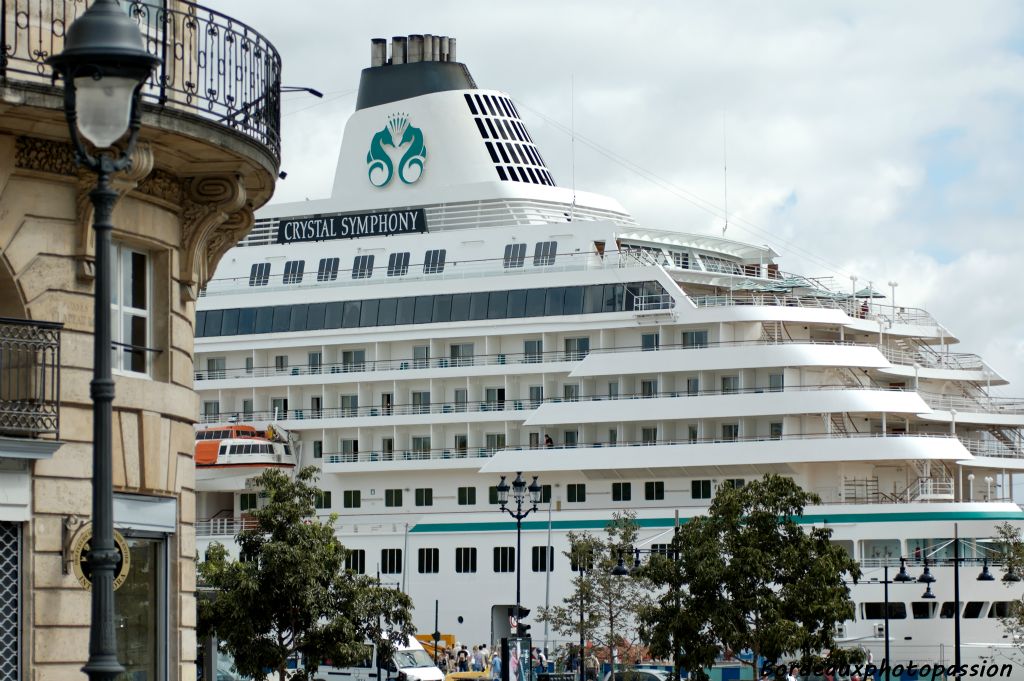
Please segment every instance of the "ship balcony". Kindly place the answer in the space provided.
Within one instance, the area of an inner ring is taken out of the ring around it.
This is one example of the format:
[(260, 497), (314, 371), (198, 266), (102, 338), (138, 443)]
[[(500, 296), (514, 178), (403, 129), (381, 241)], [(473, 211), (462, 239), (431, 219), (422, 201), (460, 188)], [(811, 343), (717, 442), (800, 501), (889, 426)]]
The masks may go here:
[(60, 423), (61, 324), (5, 318), (0, 318), (0, 438), (58, 439)]
[(933, 421), (990, 426), (1024, 427), (1024, 398), (1009, 398), (980, 395), (971, 397), (928, 393), (922, 391), (921, 396), (931, 409), (931, 413), (921, 414), (921, 418)]
[(878, 349), (894, 366), (882, 369), (885, 374), (908, 377), (929, 378), (941, 380), (963, 380), (994, 384), (1006, 384), (1007, 380), (1003, 379), (976, 354), (939, 352), (922, 348), (918, 350), (886, 346), (882, 346)]
[[(275, 47), (252, 28), (222, 13), (182, 0), (170, 3), (153, 0), (122, 0), (121, 5), (139, 26), (147, 51), (163, 60), (142, 89), (144, 112), (168, 117), (158, 125), (172, 127), (171, 118), (194, 117), (214, 125), (257, 145), (267, 158), (267, 165), (276, 169), (280, 156), (280, 92), (281, 60)], [(45, 60), (63, 49), (65, 30), (88, 8), (89, 1), (5, 0), (1, 4), (4, 21), (4, 58), (0, 65), (0, 74), (7, 88), (15, 87), (55, 95), (55, 102), (63, 101), (63, 92), (52, 83), (52, 70)]]

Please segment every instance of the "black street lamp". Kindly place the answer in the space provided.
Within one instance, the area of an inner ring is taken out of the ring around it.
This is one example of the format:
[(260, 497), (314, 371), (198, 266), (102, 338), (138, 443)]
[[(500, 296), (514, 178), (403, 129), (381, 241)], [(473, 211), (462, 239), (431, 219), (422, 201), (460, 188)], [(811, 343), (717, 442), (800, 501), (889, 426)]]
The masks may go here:
[[(512, 496), (516, 507), (515, 511), (508, 507), (510, 486), (505, 482), (506, 476), (501, 476), (499, 483), (496, 487), (499, 509), (507, 513), (516, 520), (517, 532), (516, 563), (516, 585), (515, 620), (518, 628), (520, 615), (521, 599), (521, 530), (522, 520), (532, 512), (537, 510), (541, 500), (542, 488), (537, 481), (539, 476), (534, 476), (528, 487), (520, 471), (516, 476), (511, 485)], [(529, 505), (524, 512), (524, 503)], [(530, 498), (527, 503), (527, 492)]]
[[(89, 658), (83, 669), (91, 681), (114, 681), (123, 671), (116, 654), (113, 583), (117, 557), (113, 536), (112, 435), (111, 415), (114, 387), (111, 371), (111, 216), (118, 194), (110, 185), (111, 174), (129, 168), (139, 129), (141, 87), (161, 60), (146, 51), (139, 29), (115, 0), (95, 0), (88, 10), (67, 29), (63, 52), (47, 59), (54, 72), (54, 81), (59, 77), (64, 80), (64, 109), (78, 162), (97, 174), (97, 183), (90, 196), (94, 208), (95, 250), (95, 296), (94, 373), (90, 388), (93, 405), (93, 534), (87, 558), (92, 576)], [(130, 133), (121, 150), (111, 148), (126, 133)], [(92, 144), (91, 151), (83, 139)]]

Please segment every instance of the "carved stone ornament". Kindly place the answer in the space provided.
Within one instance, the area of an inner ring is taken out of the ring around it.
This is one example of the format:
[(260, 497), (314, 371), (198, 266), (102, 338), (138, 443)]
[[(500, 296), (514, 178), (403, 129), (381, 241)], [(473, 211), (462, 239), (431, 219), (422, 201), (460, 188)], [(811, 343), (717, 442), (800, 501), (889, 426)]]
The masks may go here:
[(34, 171), (51, 173), (68, 176), (73, 176), (77, 174), (74, 151), (70, 143), (24, 136), (18, 136), (16, 140), (15, 163), (17, 168)]
[(183, 249), (181, 261), (182, 296), (187, 301), (193, 301), (197, 298), (199, 289), (207, 282), (221, 256), (249, 230), (253, 222), (252, 212), (246, 204), (247, 195), (242, 177), (234, 172), (195, 176), (185, 180), (182, 222), (182, 239)]
[[(96, 185), (96, 177), (91, 173), (83, 170), (77, 172), (77, 188), (76, 197), (78, 237), (76, 241), (76, 273), (79, 280), (90, 281), (95, 278), (95, 254), (94, 233), (92, 229), (93, 209), (89, 194)], [(130, 166), (125, 170), (115, 174), (111, 179), (111, 185), (118, 192), (119, 198), (137, 187), (139, 183), (152, 172), (154, 161), (151, 144), (139, 140), (132, 155)]]

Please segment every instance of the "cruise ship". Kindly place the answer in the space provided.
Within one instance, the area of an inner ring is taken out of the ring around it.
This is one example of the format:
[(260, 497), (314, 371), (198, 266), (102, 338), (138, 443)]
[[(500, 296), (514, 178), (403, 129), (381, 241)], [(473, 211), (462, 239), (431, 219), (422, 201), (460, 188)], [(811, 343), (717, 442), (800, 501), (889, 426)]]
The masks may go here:
[[(807, 510), (803, 522), (831, 527), (834, 539), (862, 564), (865, 578), (851, 588), (857, 617), (837, 627), (841, 644), (884, 655), (884, 568), (894, 577), (902, 559), (914, 578), (928, 567), (936, 582), (889, 585), (892, 659), (952, 662), (956, 608), (962, 622), (963, 660), (1007, 661), (1014, 650), (999, 621), (1024, 589), (1006, 570), (993, 537), (997, 523), (1024, 521), (1012, 489), (1024, 462), (1024, 400), (989, 395), (1006, 381), (977, 355), (955, 351), (957, 334), (922, 308), (894, 306), (876, 291), (784, 270), (773, 249), (700, 233), (640, 226), (616, 200), (559, 185), (509, 94), (478, 87), (447, 36), (414, 35), (371, 42), (371, 64), (361, 75), (355, 112), (346, 124), (331, 197), (265, 207), (251, 233), (226, 255), (197, 303), (195, 386), (202, 402), (198, 428), (205, 439), (222, 438), (240, 425), (287, 434), (287, 447), (230, 449), (197, 470), (199, 551), (214, 540), (228, 545), (261, 499), (251, 481), (263, 464), (288, 470), (310, 465), (321, 468), (322, 515), (337, 514), (336, 534), (351, 551), (349, 566), (403, 588), (414, 600), (419, 631), (439, 630), (467, 643), (492, 642), (508, 630), (508, 609), (515, 603), (515, 564), (522, 562), (522, 606), (533, 609), (562, 602), (574, 574), (564, 553), (569, 530), (600, 532), (615, 511), (633, 510), (641, 527), (640, 546), (654, 550), (668, 543), (674, 525), (705, 512), (718, 489), (773, 473), (790, 477), (823, 501)], [(496, 505), (498, 479), (521, 473), (542, 486), (541, 508), (524, 521), (521, 555), (516, 557), (516, 524)], [(532, 635), (552, 649), (566, 641), (533, 620)], [(954, 536), (961, 550), (960, 603), (954, 601)], [(994, 580), (978, 581), (983, 565)]]

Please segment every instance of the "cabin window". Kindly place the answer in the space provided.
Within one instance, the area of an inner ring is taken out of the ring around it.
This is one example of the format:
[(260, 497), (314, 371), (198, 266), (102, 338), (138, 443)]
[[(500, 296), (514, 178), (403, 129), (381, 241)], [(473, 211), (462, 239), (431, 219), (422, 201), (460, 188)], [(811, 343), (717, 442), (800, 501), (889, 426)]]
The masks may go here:
[(554, 548), (550, 546), (537, 546), (532, 548), (532, 572), (548, 572), (553, 571), (554, 552)]
[(415, 488), (415, 506), (419, 507), (432, 506), (433, 504), (433, 492), (432, 488)]
[(663, 500), (665, 492), (664, 485), (664, 481), (649, 481), (645, 483), (645, 500), (651, 501), (654, 500)]
[(422, 574), (439, 573), (439, 548), (420, 548), (418, 551), (418, 572)]
[(410, 260), (410, 252), (398, 252), (390, 254), (387, 275), (388, 277), (401, 276), (407, 274)]
[[(343, 508), (361, 508), (361, 490), (343, 490)], [(329, 492), (325, 493), (329, 495)]]
[(331, 491), (321, 491), (317, 490), (315, 498), (315, 509), (331, 509)]
[(349, 549), (348, 554), (345, 560), (345, 568), (358, 574), (365, 574), (365, 550), (361, 549)]
[(375, 255), (359, 255), (354, 258), (352, 273), (352, 279), (371, 278), (373, 270)]
[(455, 549), (455, 564), (457, 573), (477, 573), (477, 548), (473, 547), (460, 547)]
[[(862, 619), (881, 620), (885, 619), (885, 602), (866, 602), (861, 604), (862, 615)], [(906, 604), (902, 602), (890, 602), (888, 603), (889, 609), (888, 615), (890, 619), (907, 619), (907, 614)]]
[(658, 333), (646, 333), (641, 335), (641, 347), (643, 351), (651, 351), (658, 350), (660, 345)]
[(573, 484), (567, 484), (566, 487), (567, 503), (584, 503), (586, 500), (586, 487), (585, 483), (575, 483)]
[(266, 286), (269, 282), (271, 263), (263, 262), (265, 263), (256, 263), (251, 266), (249, 281), (249, 286)]
[(257, 509), (257, 505), (258, 495), (255, 493), (241, 493), (239, 497), (240, 512), (244, 513), (244, 512)]
[(612, 501), (631, 501), (631, 483), (627, 482), (616, 482), (612, 484)]
[(425, 255), (423, 270), (424, 274), (440, 273), (444, 271), (446, 253), (446, 249), (436, 249), (434, 250), (428, 250)]
[(321, 459), (323, 456), (323, 442), (320, 440), (316, 440), (312, 442), (313, 446), (313, 459)]
[(458, 505), (476, 505), (476, 487), (459, 487), (457, 495), (458, 499)]
[(509, 573), (514, 572), (516, 567), (515, 558), (515, 548), (510, 546), (493, 547), (493, 556), (494, 572), (499, 573)]
[(711, 480), (693, 480), (691, 483), (691, 495), (692, 499), (712, 499), (712, 487)]
[(330, 258), (323, 258), (319, 261), (317, 278), (317, 282), (334, 281), (337, 279), (339, 269), (340, 259), (336, 257)]
[(682, 346), (685, 348), (703, 348), (708, 346), (708, 330), (695, 330), (693, 331), (682, 331)]
[(506, 244), (504, 251), (503, 266), (506, 268), (520, 268), (524, 266), (526, 247), (525, 243)]
[(393, 489), (385, 489), (385, 507), (401, 507), (403, 502), (403, 489), (399, 488)]
[(282, 283), (285, 284), (296, 284), (302, 282), (304, 271), (304, 261), (300, 260), (295, 261), (287, 261), (285, 264), (285, 268)]
[(547, 241), (545, 242), (539, 242), (535, 245), (535, 249), (533, 261), (533, 266), (546, 266), (554, 264), (556, 256), (557, 246), (557, 241)]
[(384, 574), (402, 574), (402, 549), (392, 548), (381, 550), (381, 572)]

